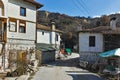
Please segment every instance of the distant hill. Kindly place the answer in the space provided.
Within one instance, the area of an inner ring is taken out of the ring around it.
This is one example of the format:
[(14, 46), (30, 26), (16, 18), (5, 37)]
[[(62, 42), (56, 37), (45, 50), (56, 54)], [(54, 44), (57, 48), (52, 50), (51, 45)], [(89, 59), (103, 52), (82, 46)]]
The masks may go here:
[(106, 26), (104, 25), (109, 25), (110, 19), (110, 18), (115, 17), (119, 18), (118, 19), (118, 23), (120, 20), (119, 21), (120, 17), (120, 14), (116, 13), (117, 14), (104, 15), (100, 17), (96, 18), (87, 17), (86, 19), (86, 17), (74, 16), (75, 17), (66, 15), (65, 14), (55, 13), (44, 11), (38, 11), (38, 12), (37, 16), (38, 14), (37, 22), (39, 23), (47, 26), (48, 24), (49, 26), (51, 21), (55, 21), (56, 23), (56, 28), (67, 32), (72, 31), (72, 32), (77, 30), (78, 29), (82, 27), (83, 28), (91, 28), (96, 27), (100, 25)]
[(61, 30), (69, 32), (70, 31), (76, 31), (76, 30), (79, 26), (80, 28), (82, 23), (82, 25), (88, 23), (87, 18), (83, 17), (73, 17), (63, 14), (57, 13), (53, 13), (45, 11), (38, 11), (38, 18), (37, 19), (38, 23), (42, 24), (47, 26), (48, 24), (49, 26), (51, 21), (55, 21), (56, 25), (56, 28)]
[[(75, 17), (66, 15), (65, 14), (55, 13), (44, 11), (38, 11), (37, 16), (38, 16), (37, 18), (37, 22), (43, 25), (49, 26), (51, 25), (51, 21), (54, 21), (56, 24), (56, 28), (62, 30), (64, 32), (65, 32), (63, 36), (62, 35), (62, 39), (65, 40), (63, 41), (67, 43), (67, 45), (71, 43), (71, 45), (69, 45), (69, 46), (73, 45), (72, 46), (75, 44), (77, 44), (77, 36), (76, 32), (82, 28), (83, 29), (96, 27), (101, 26), (109, 26), (110, 20), (112, 17), (117, 17), (118, 23), (117, 21), (117, 26), (120, 26), (120, 14), (116, 14), (104, 15), (100, 17), (96, 18), (87, 17), (86, 19), (86, 17), (74, 16)], [(72, 33), (72, 38), (71, 36)], [(69, 42), (70, 41), (72, 42)]]

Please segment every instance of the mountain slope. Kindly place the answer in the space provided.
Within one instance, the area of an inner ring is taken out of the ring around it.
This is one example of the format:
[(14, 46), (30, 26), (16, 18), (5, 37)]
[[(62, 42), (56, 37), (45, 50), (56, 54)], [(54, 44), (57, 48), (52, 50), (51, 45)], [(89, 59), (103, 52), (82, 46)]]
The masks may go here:
[(74, 17), (63, 14), (58, 13), (54, 13), (45, 11), (38, 11), (37, 14), (38, 18), (37, 16), (37, 22), (43, 25), (50, 26), (52, 21), (54, 21), (56, 25), (56, 28), (62, 30), (64, 33), (61, 37), (64, 42), (65, 42), (67, 47), (71, 47), (72, 49), (73, 45), (77, 44), (78, 41), (77, 34), (76, 32), (82, 28), (83, 29), (87, 28), (91, 28), (101, 26), (109, 26), (110, 20), (112, 17), (116, 17), (117, 19), (117, 26), (120, 26), (120, 14), (114, 14), (108, 15), (104, 15), (98, 18), (93, 18), (87, 17), (89, 18), (77, 16)]

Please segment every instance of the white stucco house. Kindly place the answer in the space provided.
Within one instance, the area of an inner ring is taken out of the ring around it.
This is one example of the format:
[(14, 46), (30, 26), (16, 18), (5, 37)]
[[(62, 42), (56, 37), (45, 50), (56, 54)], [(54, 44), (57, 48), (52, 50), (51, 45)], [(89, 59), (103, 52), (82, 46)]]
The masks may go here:
[[(79, 36), (79, 50), (80, 58), (80, 62), (84, 62), (79, 64), (83, 65), (84, 63), (87, 64), (87, 62), (92, 63), (93, 63), (98, 60), (98, 56), (99, 58), (98, 54), (105, 51), (111, 50), (117, 48), (119, 48), (120, 46), (119, 42), (120, 40), (119, 35), (120, 37), (120, 28), (118, 27), (116, 27), (116, 25), (115, 21), (111, 21), (110, 24), (111, 22), (110, 26), (100, 26), (95, 28), (89, 29), (85, 29), (81, 30), (78, 32)], [(87, 67), (86, 65), (85, 67)]]
[(52, 45), (54, 48), (59, 49), (61, 39), (60, 36), (60, 34), (63, 32), (57, 29), (55, 29), (55, 25), (53, 22), (52, 25), (47, 27), (48, 26), (40, 25), (42, 24), (37, 24), (37, 43), (43, 43)]
[(51, 26), (46, 26), (39, 24), (37, 24), (37, 34), (36, 41), (37, 39), (36, 44), (36, 50), (42, 53), (38, 53), (41, 55), (39, 59), (38, 59), (40, 63), (40, 64), (44, 64), (55, 61), (56, 50), (57, 51), (58, 51), (60, 46), (60, 40), (61, 42), (60, 34), (63, 32), (55, 28), (55, 22), (54, 24), (52, 21)]
[[(33, 0), (0, 0), (0, 42), (1, 40), (0, 47), (1, 52), (0, 61), (0, 67), (2, 66), (5, 68), (3, 69), (8, 68), (9, 64), (10, 65), (8, 60), (10, 60), (10, 56), (13, 54), (10, 55), (10, 50), (14, 50), (15, 49), (16, 51), (23, 50), (35, 49), (36, 33), (36, 15), (37, 9), (41, 8), (42, 6), (41, 4)], [(4, 60), (4, 65), (3, 63)]]

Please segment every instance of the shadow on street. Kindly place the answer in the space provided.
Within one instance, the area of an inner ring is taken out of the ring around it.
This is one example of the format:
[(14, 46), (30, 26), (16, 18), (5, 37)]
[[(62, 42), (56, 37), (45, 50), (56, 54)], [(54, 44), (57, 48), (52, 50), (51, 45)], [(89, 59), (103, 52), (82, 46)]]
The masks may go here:
[(92, 74), (91, 74), (68, 74), (73, 77), (73, 80), (105, 80), (100, 77)]
[(79, 57), (75, 57), (77, 58), (73, 58), (65, 60), (57, 60), (56, 62), (56, 66), (60, 66), (73, 67), (78, 67), (79, 63)]

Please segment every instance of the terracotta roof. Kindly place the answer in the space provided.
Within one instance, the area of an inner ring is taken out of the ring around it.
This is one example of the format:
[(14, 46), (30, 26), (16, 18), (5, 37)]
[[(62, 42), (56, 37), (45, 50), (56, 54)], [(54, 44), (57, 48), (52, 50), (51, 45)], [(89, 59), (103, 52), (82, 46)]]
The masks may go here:
[(38, 9), (42, 7), (43, 5), (39, 3), (34, 0), (23, 0), (25, 1), (33, 4), (36, 5), (37, 10)]
[(101, 26), (93, 28), (90, 30), (95, 31), (106, 31), (110, 30), (110, 27), (108, 26)]
[(110, 26), (99, 26), (99, 27), (88, 29), (86, 29), (78, 31), (79, 32), (84, 32), (97, 33), (110, 34), (120, 34), (120, 28), (116, 27), (118, 28), (115, 30), (110, 29)]
[(37, 24), (37, 29), (45, 30), (48, 31), (52, 31), (56, 32), (63, 33), (62, 31), (57, 29), (53, 30), (52, 30), (50, 26), (46, 26), (39, 24)]
[(56, 32), (63, 33), (63, 31), (56, 29), (57, 30), (53, 30)]
[(40, 24), (37, 24), (37, 29), (45, 30), (50, 31), (51, 31), (51, 28)]

